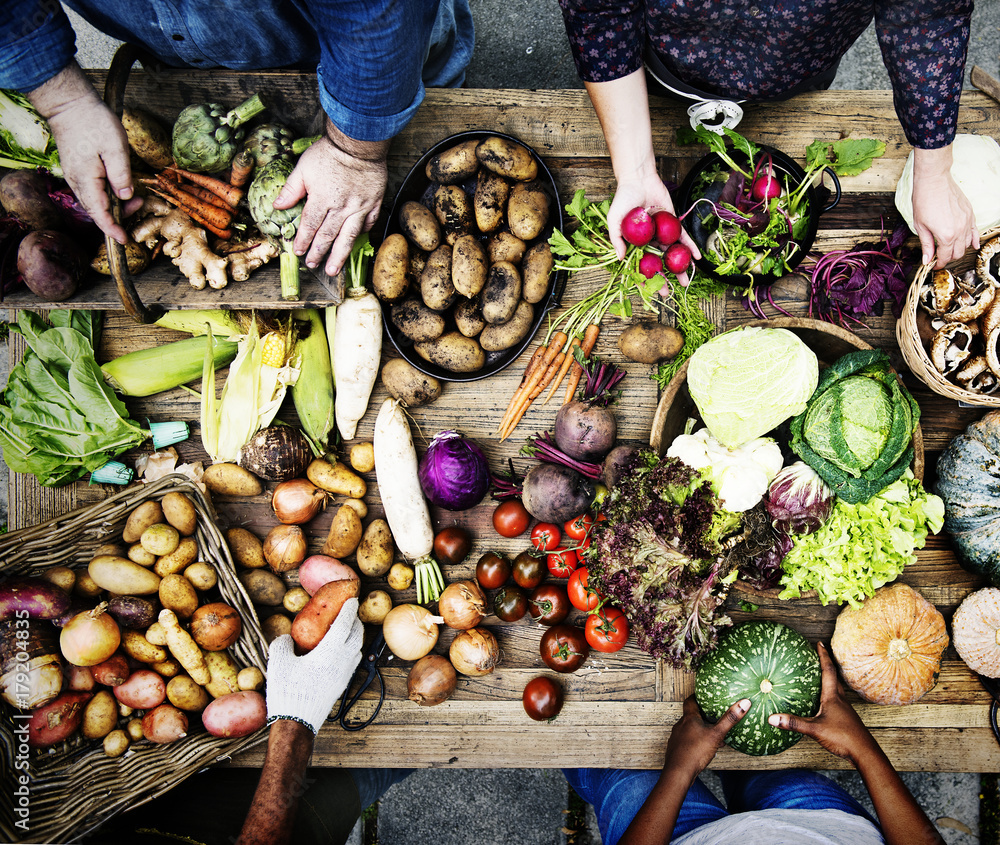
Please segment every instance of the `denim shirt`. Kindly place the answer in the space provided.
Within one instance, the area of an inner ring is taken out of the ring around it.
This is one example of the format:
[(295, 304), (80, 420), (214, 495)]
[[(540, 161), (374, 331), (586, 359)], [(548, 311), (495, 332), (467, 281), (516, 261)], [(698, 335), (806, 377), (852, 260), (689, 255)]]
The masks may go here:
[[(335, 125), (348, 136), (361, 141), (382, 141), (393, 137), (406, 125), (423, 99), (424, 86), (460, 85), (473, 48), (473, 26), (467, 0), (203, 0), (67, 0), (67, 5), (101, 31), (117, 39), (142, 46), (168, 66), (244, 70), (289, 67), (317, 70), (321, 106)], [(75, 53), (75, 36), (68, 18), (55, 0), (4, 0), (0, 6), (0, 87), (31, 91), (65, 68)], [(434, 44), (446, 54), (434, 62)]]

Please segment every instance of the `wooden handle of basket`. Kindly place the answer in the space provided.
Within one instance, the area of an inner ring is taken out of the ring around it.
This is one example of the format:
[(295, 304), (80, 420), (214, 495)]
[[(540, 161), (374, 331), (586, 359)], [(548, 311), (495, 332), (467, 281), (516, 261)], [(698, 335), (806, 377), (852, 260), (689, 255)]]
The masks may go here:
[(999, 103), (1000, 103), (1000, 82), (993, 77), (983, 69), (974, 65), (970, 72), (970, 81), (976, 87)]
[[(150, 308), (143, 304), (137, 292), (128, 266), (125, 248), (112, 238), (106, 236), (105, 240), (111, 274), (115, 281), (119, 295), (125, 309), (137, 322), (145, 324), (154, 322), (165, 312), (161, 306)], [(124, 94), (131, 66), (145, 54), (135, 46), (127, 43), (119, 47), (112, 61), (106, 81), (104, 100), (119, 119), (122, 115), (124, 106)], [(121, 224), (123, 216), (122, 202), (108, 188), (112, 216), (117, 223)]]

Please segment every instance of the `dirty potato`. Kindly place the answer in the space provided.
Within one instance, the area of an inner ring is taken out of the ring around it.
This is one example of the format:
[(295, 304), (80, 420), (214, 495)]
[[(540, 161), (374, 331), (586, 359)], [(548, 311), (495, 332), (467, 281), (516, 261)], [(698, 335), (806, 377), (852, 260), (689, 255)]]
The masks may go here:
[(401, 208), (399, 214), (399, 222), (403, 232), (408, 239), (421, 249), (430, 252), (437, 248), (441, 242), (441, 228), (436, 217), (427, 207), (416, 201), (407, 201)]
[(483, 318), (478, 298), (462, 299), (453, 307), (453, 318), (460, 333), (467, 337), (474, 337), (480, 334), (487, 325)]
[(517, 181), (529, 181), (536, 178), (538, 173), (537, 163), (528, 149), (514, 141), (496, 136), (492, 136), (483, 140), (476, 148), (476, 155), (480, 163), (489, 170)]
[(507, 210), (508, 227), (513, 234), (525, 241), (529, 241), (539, 236), (548, 221), (550, 201), (549, 195), (536, 183), (516, 183), (510, 193)]
[(524, 339), (530, 331), (534, 317), (534, 311), (533, 306), (522, 299), (518, 304), (513, 317), (505, 323), (497, 325), (488, 325), (482, 331), (479, 337), (480, 343), (485, 352), (492, 352), (509, 349)]
[(526, 243), (508, 231), (504, 231), (491, 236), (487, 242), (487, 252), (490, 263), (507, 262), (515, 265), (520, 263), (526, 251)]
[(511, 262), (498, 262), (491, 265), (480, 299), (481, 310), (484, 320), (491, 325), (505, 323), (512, 318), (521, 297), (522, 282), (517, 268)]
[(442, 311), (448, 308), (457, 296), (457, 292), (452, 281), (451, 273), (452, 257), (452, 248), (446, 244), (442, 244), (430, 254), (420, 278), (420, 286), (421, 298), (426, 306), (435, 311)]
[(401, 333), (415, 342), (431, 341), (445, 332), (445, 319), (439, 312), (429, 308), (417, 298), (411, 296), (399, 303), (393, 305), (390, 312), (391, 321)]
[(457, 185), (441, 185), (434, 191), (433, 207), (434, 213), (442, 227), (446, 243), (452, 245), (462, 236), (469, 233), (472, 229), (473, 214), (471, 201), (463, 189)]
[(535, 304), (543, 300), (548, 292), (550, 276), (552, 272), (554, 261), (549, 244), (543, 241), (536, 244), (528, 249), (521, 263), (522, 283), (522, 298), (529, 303)]
[(441, 396), (442, 387), (438, 380), (422, 372), (404, 359), (396, 358), (388, 361), (382, 369), (381, 378), (388, 393), (407, 407), (418, 407), (431, 403)]
[(485, 283), (488, 266), (486, 254), (476, 235), (469, 234), (461, 237), (456, 241), (452, 251), (452, 260), (451, 277), (452, 283), (459, 294), (467, 298), (475, 297), (482, 289)]
[(410, 252), (408, 242), (402, 234), (394, 233), (385, 238), (377, 253), (374, 261), (372, 282), (374, 292), (380, 300), (391, 304), (400, 301), (405, 295), (409, 286), (408, 271), (410, 267)]
[(487, 234), (496, 231), (503, 224), (510, 191), (510, 184), (507, 179), (485, 168), (478, 173), (476, 187), (473, 199), (473, 207), (476, 224), (480, 231)]
[(684, 335), (675, 328), (650, 320), (646, 320), (632, 325), (625, 329), (620, 336), (618, 342), (619, 349), (623, 356), (629, 360), (646, 364), (653, 364), (672, 359), (681, 351), (684, 343)]
[(466, 373), (478, 371), (485, 365), (485, 353), (476, 339), (466, 337), (457, 331), (451, 331), (432, 341), (414, 344), (414, 349), (421, 358), (451, 372)]
[(456, 184), (474, 176), (479, 166), (475, 151), (479, 142), (477, 138), (460, 143), (432, 157), (426, 164), (425, 173), (429, 181), (444, 184)]

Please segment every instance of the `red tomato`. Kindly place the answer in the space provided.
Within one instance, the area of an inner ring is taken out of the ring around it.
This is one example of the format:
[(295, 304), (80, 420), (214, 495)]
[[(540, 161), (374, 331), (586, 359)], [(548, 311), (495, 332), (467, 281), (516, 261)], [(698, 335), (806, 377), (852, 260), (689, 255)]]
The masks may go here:
[(518, 586), (527, 589), (533, 589), (541, 583), (545, 575), (545, 569), (541, 559), (528, 550), (519, 554), (513, 564), (513, 579)]
[(555, 524), (544, 522), (540, 522), (533, 527), (530, 534), (531, 543), (537, 551), (548, 552), (558, 548), (561, 538), (561, 533), (559, 527)]
[(546, 676), (538, 676), (527, 683), (522, 695), (522, 702), (527, 715), (535, 721), (553, 720), (561, 710), (563, 702), (563, 690), (554, 680)]
[(585, 626), (585, 636), (589, 645), (598, 651), (608, 653), (617, 651), (623, 647), (629, 638), (629, 630), (628, 623), (623, 612), (616, 608), (604, 607), (588, 616)]
[(494, 614), (503, 621), (508, 622), (518, 621), (524, 616), (528, 608), (528, 598), (521, 587), (513, 585), (508, 585), (499, 590), (494, 599)]
[(590, 649), (583, 630), (572, 625), (558, 624), (547, 629), (541, 637), (540, 646), (540, 655), (548, 667), (556, 672), (567, 673), (576, 671), (587, 659)]
[(550, 626), (560, 623), (569, 615), (570, 607), (566, 589), (561, 585), (550, 583), (544, 583), (535, 588), (530, 595), (528, 609), (532, 618), (541, 625)]
[(476, 577), (480, 585), (485, 589), (497, 589), (504, 585), (510, 576), (512, 569), (510, 561), (505, 557), (494, 552), (488, 552), (479, 559), (476, 568)]
[(588, 581), (588, 568), (580, 567), (571, 574), (567, 586), (568, 596), (571, 603), (577, 609), (588, 612), (594, 610), (598, 605), (603, 597), (598, 591), (590, 587)]
[(553, 577), (560, 578), (568, 578), (578, 566), (578, 557), (576, 552), (571, 549), (558, 549), (546, 555), (546, 561), (549, 572)]
[(565, 534), (577, 542), (585, 540), (589, 536), (590, 530), (594, 522), (593, 518), (588, 512), (567, 521), (564, 525), (564, 530)]
[(526, 531), (531, 520), (530, 515), (520, 500), (516, 499), (509, 499), (504, 501), (494, 510), (492, 518), (494, 527), (498, 534), (507, 538), (511, 538), (521, 535)]

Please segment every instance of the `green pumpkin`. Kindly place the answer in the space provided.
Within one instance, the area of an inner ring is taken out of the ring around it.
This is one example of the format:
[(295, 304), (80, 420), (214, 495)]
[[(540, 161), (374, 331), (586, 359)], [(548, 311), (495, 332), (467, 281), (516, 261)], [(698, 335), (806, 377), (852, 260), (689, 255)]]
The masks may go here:
[(952, 440), (938, 461), (936, 492), (945, 502), (944, 529), (951, 534), (960, 563), (966, 570), (986, 577), (995, 586), (1000, 587), (1000, 411), (991, 411)]
[(767, 718), (776, 713), (789, 713), (801, 716), (813, 716), (817, 710), (821, 684), (821, 669), (816, 651), (804, 636), (783, 624), (767, 621), (751, 621), (732, 628), (723, 635), (716, 650), (708, 655), (697, 672), (695, 689), (696, 699), (707, 719), (715, 723), (736, 700), (751, 699), (751, 708), (741, 721), (728, 732), (726, 743), (747, 755), (761, 756), (779, 753), (791, 747), (801, 739), (801, 734), (768, 725)]

